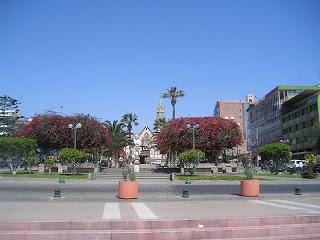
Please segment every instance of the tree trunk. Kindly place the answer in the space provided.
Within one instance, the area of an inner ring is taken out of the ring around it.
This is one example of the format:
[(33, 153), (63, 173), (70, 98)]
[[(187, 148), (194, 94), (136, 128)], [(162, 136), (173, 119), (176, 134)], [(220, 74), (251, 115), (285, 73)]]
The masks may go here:
[[(127, 164), (128, 165), (131, 163), (132, 159), (132, 147), (130, 142), (129, 147), (129, 158)], [(129, 136), (131, 142), (131, 139), (132, 141), (131, 132), (131, 127), (129, 131)]]
[(14, 176), (16, 175), (18, 170), (20, 166), (19, 164), (15, 170), (11, 162), (9, 164), (11, 171)]
[(73, 161), (73, 173), (75, 176), (76, 172), (76, 163), (77, 162)]
[(173, 115), (172, 119), (175, 119), (175, 104), (172, 104), (173, 108), (173, 114), (172, 117)]

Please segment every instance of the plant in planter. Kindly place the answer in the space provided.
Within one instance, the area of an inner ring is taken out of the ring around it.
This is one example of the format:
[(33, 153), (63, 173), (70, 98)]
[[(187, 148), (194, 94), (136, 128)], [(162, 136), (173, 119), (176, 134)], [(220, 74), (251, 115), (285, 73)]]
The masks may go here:
[(138, 198), (138, 182), (136, 181), (136, 177), (132, 169), (130, 168), (128, 168), (122, 171), (123, 178), (124, 179), (119, 181), (118, 190), (118, 198), (123, 199), (134, 199)]
[(260, 191), (259, 184), (259, 180), (257, 179), (253, 179), (254, 173), (253, 169), (249, 166), (251, 159), (249, 155), (242, 155), (240, 159), (245, 169), (244, 173), (245, 175), (245, 179), (243, 180), (241, 180), (241, 186), (240, 195), (247, 197), (254, 197), (259, 196)]

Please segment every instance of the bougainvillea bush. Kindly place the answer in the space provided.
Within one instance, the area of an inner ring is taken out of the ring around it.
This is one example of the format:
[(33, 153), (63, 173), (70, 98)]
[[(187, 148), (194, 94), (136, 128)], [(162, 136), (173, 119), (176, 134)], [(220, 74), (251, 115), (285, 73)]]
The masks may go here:
[(157, 139), (156, 140), (158, 148), (162, 154), (166, 154), (174, 152), (180, 153), (187, 150), (192, 149), (192, 131), (186, 126), (189, 124), (198, 124), (199, 127), (195, 130), (195, 148), (205, 153), (207, 157), (215, 156), (223, 150), (232, 148), (242, 144), (242, 139), (241, 132), (237, 123), (232, 120), (228, 120), (214, 117), (198, 117), (194, 118), (180, 118), (169, 121), (157, 135)]
[(60, 149), (66, 147), (72, 147), (74, 142), (74, 131), (69, 128), (69, 124), (82, 123), (82, 128), (77, 130), (77, 148), (81, 149), (89, 153), (95, 153), (102, 148), (106, 148), (110, 143), (110, 133), (102, 125), (102, 124), (93, 117), (89, 115), (80, 114), (71, 116), (54, 115), (50, 114), (46, 114), (42, 115), (39, 115), (33, 118), (32, 121), (16, 134), (19, 137), (28, 137), (36, 140), (39, 148), (45, 151), (55, 149)]

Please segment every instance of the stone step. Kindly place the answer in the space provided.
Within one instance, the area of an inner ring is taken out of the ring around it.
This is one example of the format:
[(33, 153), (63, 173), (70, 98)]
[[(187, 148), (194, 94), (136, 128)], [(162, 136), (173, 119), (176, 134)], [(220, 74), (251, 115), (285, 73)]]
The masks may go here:
[[(258, 240), (319, 240), (320, 238), (320, 234), (306, 234), (302, 235), (284, 236), (280, 236), (262, 237), (256, 237), (253, 239)], [(228, 238), (228, 240), (248, 240), (248, 238)], [(221, 238), (219, 239), (213, 239), (216, 240), (223, 240), (226, 238)], [(211, 239), (200, 239), (203, 240), (213, 240)]]
[(97, 240), (104, 239), (142, 239), (147, 240), (160, 239), (164, 240), (181, 239), (239, 239), (243, 238), (250, 239), (264, 238), (274, 239), (281, 236), (290, 237), (309, 235), (320, 235), (320, 223), (309, 224), (273, 225), (237, 227), (210, 227), (201, 229), (193, 228), (165, 229), (154, 229), (132, 230), (48, 230), (26, 231), (0, 231), (0, 240), (20, 240), (25, 239), (40, 240), (45, 239), (56, 240), (66, 239), (64, 240), (81, 239), (93, 239)]
[(190, 219), (166, 220), (159, 219), (151, 220), (108, 220), (86, 221), (7, 221), (0, 221), (0, 231), (21, 231), (52, 230), (132, 230), (155, 229), (161, 229), (198, 228), (199, 225), (203, 225), (206, 228), (237, 227), (244, 227), (271, 226), (292, 225), (311, 224), (320, 224), (320, 215), (300, 215), (296, 216), (283, 216), (261, 217), (235, 218), (220, 218), (208, 220), (194, 220)]

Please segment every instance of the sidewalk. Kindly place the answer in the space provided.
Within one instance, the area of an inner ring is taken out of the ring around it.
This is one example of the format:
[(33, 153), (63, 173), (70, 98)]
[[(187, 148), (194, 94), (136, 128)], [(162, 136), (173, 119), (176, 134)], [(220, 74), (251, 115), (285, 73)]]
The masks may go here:
[(29, 202), (25, 203), (13, 202), (0, 202), (0, 209), (1, 213), (0, 220), (102, 220), (119, 219), (123, 220), (136, 219), (206, 219), (234, 217), (282, 216), (293, 215), (320, 214), (320, 197), (301, 197), (295, 196), (279, 198), (275, 196), (274, 198), (240, 198), (229, 200), (198, 200), (190, 201), (186, 199), (181, 199), (181, 201), (151, 202), (142, 202), (138, 200), (131, 201), (125, 200), (118, 202), (63, 202), (56, 200), (49, 202)]
[[(239, 182), (213, 181), (195, 181), (190, 185), (185, 185), (183, 181), (171, 182), (167, 180), (140, 180), (141, 190), (139, 198), (135, 200), (121, 200), (116, 198), (117, 180), (98, 180), (94, 181), (84, 180), (68, 180), (65, 184), (59, 185), (56, 180), (48, 179), (23, 179), (1, 178), (0, 185), (0, 220), (77, 220), (130, 219), (206, 219), (232, 217), (267, 216), (299, 215), (304, 214), (320, 214), (320, 190), (318, 190), (319, 179), (314, 180), (294, 179), (284, 179), (276, 181), (261, 181), (261, 187), (267, 184), (279, 188), (289, 183), (306, 184), (316, 189), (316, 191), (305, 193), (299, 196), (295, 195), (291, 192), (277, 193), (263, 193), (257, 198), (245, 198), (236, 194), (206, 194), (206, 191), (195, 193), (195, 189), (201, 188), (208, 189), (221, 189), (231, 187), (238, 190)], [(62, 188), (62, 199), (52, 199), (53, 189), (58, 186)], [(181, 189), (189, 189), (189, 198), (183, 198)]]

